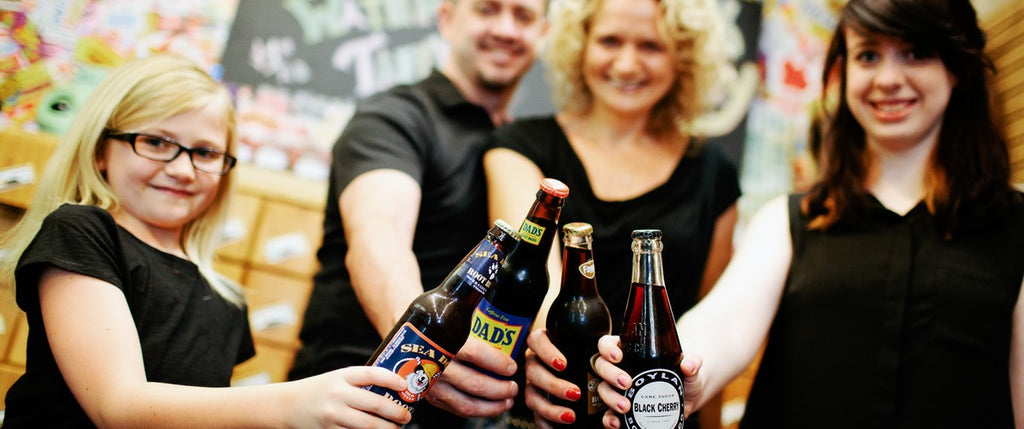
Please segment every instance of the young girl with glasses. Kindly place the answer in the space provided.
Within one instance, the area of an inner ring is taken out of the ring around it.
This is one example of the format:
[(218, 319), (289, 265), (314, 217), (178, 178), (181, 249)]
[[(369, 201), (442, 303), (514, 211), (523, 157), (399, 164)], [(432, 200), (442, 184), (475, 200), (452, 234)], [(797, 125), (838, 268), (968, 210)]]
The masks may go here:
[(397, 427), (381, 417), (398, 422), (409, 421), (409, 413), (387, 399), (360, 388), (369, 383), (403, 391), (405, 380), (381, 368), (353, 367), (294, 382), (228, 388), (233, 367), (255, 355), (241, 288), (212, 271), (216, 232), (224, 220), (231, 191), (236, 139), (234, 110), (228, 91), (191, 62), (177, 57), (159, 55), (131, 62), (115, 70), (98, 86), (64, 137), (42, 177), (34, 202), (19, 223), (2, 237), (6, 256), (0, 263), (0, 280), (15, 291), (16, 302), (26, 314), (29, 326), (26, 371), (7, 393), (4, 427)]

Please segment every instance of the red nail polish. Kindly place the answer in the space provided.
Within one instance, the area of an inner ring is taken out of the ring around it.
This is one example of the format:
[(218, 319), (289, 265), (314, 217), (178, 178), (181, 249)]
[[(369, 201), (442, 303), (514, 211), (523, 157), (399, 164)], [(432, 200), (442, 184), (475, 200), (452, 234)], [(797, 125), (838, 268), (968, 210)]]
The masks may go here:
[(565, 411), (560, 417), (561, 420), (566, 423), (572, 423), (575, 421), (575, 417), (573, 413), (570, 411)]
[(567, 398), (574, 401), (579, 400), (581, 397), (581, 391), (574, 387), (567, 390), (566, 393)]
[(559, 371), (563, 371), (566, 367), (566, 362), (559, 358), (557, 358), (552, 361), (552, 364), (553, 368)]

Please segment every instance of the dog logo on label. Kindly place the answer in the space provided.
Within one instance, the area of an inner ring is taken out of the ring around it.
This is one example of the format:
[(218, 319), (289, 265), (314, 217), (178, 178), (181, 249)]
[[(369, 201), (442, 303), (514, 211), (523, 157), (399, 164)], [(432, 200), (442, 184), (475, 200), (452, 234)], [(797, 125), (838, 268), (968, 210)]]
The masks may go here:
[(398, 367), (397, 374), (405, 378), (408, 386), (407, 390), (400, 392), (400, 396), (407, 402), (412, 403), (420, 400), (440, 374), (439, 367), (431, 361), (423, 361), (418, 357), (404, 360)]

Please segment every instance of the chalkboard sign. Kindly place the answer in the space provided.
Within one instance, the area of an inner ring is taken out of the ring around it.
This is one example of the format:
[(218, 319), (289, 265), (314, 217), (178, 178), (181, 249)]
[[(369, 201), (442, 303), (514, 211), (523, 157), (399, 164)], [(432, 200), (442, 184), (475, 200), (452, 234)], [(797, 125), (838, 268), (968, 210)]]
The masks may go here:
[(413, 82), (427, 75), (446, 54), (446, 47), (436, 30), (436, 12), (441, 0), (248, 0), (240, 2), (222, 60), (225, 82), (234, 90), (239, 110), (242, 160), (271, 168), (290, 169), (301, 175), (321, 178), (326, 172), (330, 146), (351, 115), (357, 100), (399, 83)]
[(223, 57), (226, 78), (231, 81), (251, 85), (265, 84), (296, 90), (304, 90), (335, 98), (363, 97), (401, 82), (414, 81), (425, 75), (443, 53), (444, 45), (435, 31), (435, 14), (441, 0), (250, 0), (240, 2)]

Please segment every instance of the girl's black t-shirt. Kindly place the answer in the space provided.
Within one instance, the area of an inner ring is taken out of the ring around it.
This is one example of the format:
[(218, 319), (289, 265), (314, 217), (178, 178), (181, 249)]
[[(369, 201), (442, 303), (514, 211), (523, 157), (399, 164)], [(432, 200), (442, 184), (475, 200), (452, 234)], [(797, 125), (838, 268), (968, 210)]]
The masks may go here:
[(255, 354), (246, 308), (230, 303), (213, 290), (192, 262), (153, 248), (116, 224), (110, 213), (97, 207), (66, 204), (46, 217), (38, 234), (22, 255), (16, 271), (16, 301), (26, 314), (29, 326), (26, 371), (7, 393), (4, 427), (94, 427), (67, 387), (55, 362), (40, 313), (38, 289), (39, 277), (45, 267), (55, 267), (108, 282), (123, 292), (138, 332), (148, 381), (185, 385), (215, 387), (229, 386), (233, 367)]

